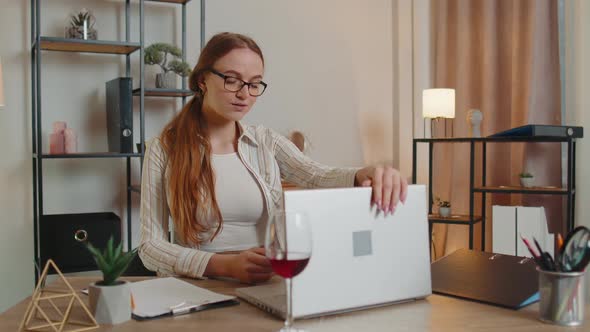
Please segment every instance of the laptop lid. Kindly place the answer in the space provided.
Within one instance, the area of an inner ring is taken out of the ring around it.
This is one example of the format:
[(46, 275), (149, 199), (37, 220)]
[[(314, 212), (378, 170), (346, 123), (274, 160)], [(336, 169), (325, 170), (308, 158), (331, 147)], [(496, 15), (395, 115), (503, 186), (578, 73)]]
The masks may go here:
[[(421, 185), (411, 185), (408, 189), (408, 196), (405, 205), (399, 204), (394, 215), (385, 216), (371, 205), (371, 188), (353, 188), (285, 191), (285, 210), (290, 211), (306, 211), (312, 223), (313, 252), (308, 265), (302, 273), (293, 279), (293, 317), (310, 317), (422, 298), (431, 294), (428, 226), (425, 187)], [(277, 315), (284, 316), (286, 308), (283, 283), (238, 289), (237, 295)]]

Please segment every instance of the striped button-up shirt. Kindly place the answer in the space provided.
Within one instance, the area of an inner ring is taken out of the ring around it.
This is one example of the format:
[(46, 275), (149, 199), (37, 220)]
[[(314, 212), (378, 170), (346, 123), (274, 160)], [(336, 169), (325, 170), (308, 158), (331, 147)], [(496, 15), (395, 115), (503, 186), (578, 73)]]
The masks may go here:
[[(139, 254), (143, 263), (146, 267), (162, 276), (176, 275), (201, 278), (213, 253), (204, 251), (193, 245), (179, 242), (177, 236), (173, 236), (174, 240), (169, 242), (169, 232), (174, 234), (173, 223), (171, 219), (169, 207), (168, 169), (167, 157), (160, 140), (157, 136), (148, 142), (142, 171), (140, 219), (141, 224)], [(339, 168), (329, 167), (318, 163), (305, 156), (293, 143), (283, 136), (269, 129), (259, 126), (242, 125), (238, 123), (240, 134), (237, 151), (241, 160), (257, 181), (262, 191), (267, 215), (282, 207), (282, 179), (300, 187), (309, 188), (353, 187), (357, 168)]]

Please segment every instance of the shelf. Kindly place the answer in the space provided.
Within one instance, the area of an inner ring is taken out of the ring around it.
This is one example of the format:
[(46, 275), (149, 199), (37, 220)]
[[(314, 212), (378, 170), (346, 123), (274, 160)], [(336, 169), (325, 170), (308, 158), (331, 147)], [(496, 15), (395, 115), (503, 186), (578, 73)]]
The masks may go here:
[[(469, 215), (452, 215), (449, 217), (443, 217), (437, 214), (429, 214), (428, 217), (429, 222), (432, 223), (450, 224), (469, 225), (470, 223), (470, 219)], [(482, 220), (481, 216), (473, 216), (473, 224), (480, 222)]]
[(465, 143), (476, 142), (542, 142), (568, 142), (568, 140), (575, 140), (575, 138), (569, 137), (543, 136), (528, 136), (518, 137), (467, 137), (445, 138), (414, 138), (414, 142), (431, 143), (437, 143), (435, 142), (444, 143), (452, 143), (461, 142)]
[[(191, 90), (185, 89), (144, 89), (144, 96), (149, 97), (188, 97), (193, 95), (195, 93)], [(133, 95), (137, 96), (140, 95), (140, 89), (133, 89)]]
[(89, 158), (113, 158), (136, 157), (141, 157), (141, 154), (137, 153), (121, 153), (104, 152), (100, 153), (84, 153), (62, 154), (43, 154), (42, 157), (44, 159), (68, 159)]
[(192, 0), (147, 0), (145, 1), (154, 2), (170, 3), (185, 4), (191, 1)]
[[(518, 186), (486, 186), (484, 187), (475, 187), (473, 192), (507, 193), (505, 194), (511, 193), (536, 194), (568, 195), (567, 189), (556, 187), (536, 187), (526, 188)], [(574, 192), (574, 190), (571, 191)]]
[(41, 42), (40, 49), (50, 51), (75, 52), (92, 53), (115, 54), (129, 54), (139, 49), (140, 49), (140, 44), (136, 43), (112, 41), (90, 40), (86, 40), (52, 37), (41, 37)]
[(141, 192), (141, 188), (140, 185), (132, 185), (128, 188), (133, 192), (139, 193)]

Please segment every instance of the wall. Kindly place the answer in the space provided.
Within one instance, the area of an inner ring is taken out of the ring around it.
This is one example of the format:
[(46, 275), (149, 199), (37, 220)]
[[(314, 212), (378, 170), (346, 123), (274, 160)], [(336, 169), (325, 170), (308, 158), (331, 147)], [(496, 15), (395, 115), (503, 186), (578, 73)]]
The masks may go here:
[[(584, 138), (579, 140), (576, 146), (576, 203), (575, 217), (576, 225), (583, 225), (590, 228), (590, 207), (586, 204), (590, 190), (590, 174), (587, 169), (590, 164), (590, 144), (587, 131), (590, 127), (590, 118), (589, 114), (590, 104), (590, 96), (587, 91), (590, 84), (590, 67), (587, 62), (590, 57), (590, 41), (588, 37), (590, 33), (590, 2), (583, 0), (573, 0), (565, 2), (565, 94), (566, 120), (567, 124), (585, 127), (586, 134)], [(587, 286), (590, 282), (590, 274), (586, 274)], [(590, 296), (590, 286), (587, 292)]]
[[(280, 2), (270, 0), (222, 1), (207, 1), (207, 39), (215, 32), (229, 30), (249, 34), (258, 41), (266, 56), (266, 78), (271, 86), (248, 117), (246, 122), (263, 124), (286, 134), (293, 129), (301, 130), (311, 138), (311, 156), (321, 162), (333, 165), (358, 166), (379, 161), (393, 161), (398, 134), (394, 126), (392, 29), (395, 6), (388, 0), (355, 1), (347, 0)], [(29, 294), (33, 286), (32, 189), (30, 91), (30, 1), (3, 1), (0, 16), (0, 55), (3, 61), (7, 106), (0, 111), (0, 149), (4, 152), (0, 162), (0, 286), (0, 313)], [(44, 144), (45, 151), (52, 121), (64, 120), (79, 132), (79, 151), (106, 151), (104, 100), (104, 82), (124, 74), (124, 56), (43, 52), (42, 80)], [(77, 160), (47, 160), (44, 166), (45, 213), (113, 211), (123, 216), (125, 204), (124, 160)], [(42, 2), (41, 35), (62, 36), (69, 11), (86, 7), (95, 11), (100, 39), (124, 39), (123, 1), (60, 0)], [(146, 43), (174, 40), (180, 45), (180, 7), (146, 2)], [(146, 99), (146, 137), (154, 137), (179, 106), (178, 101), (163, 99)], [(194, 66), (199, 48), (199, 1), (195, 0), (189, 3), (188, 59)], [(133, 0), (132, 40), (138, 40), (137, 2)], [(154, 67), (146, 69), (146, 86), (153, 86)], [(133, 73), (137, 78), (138, 52), (132, 57)], [(137, 209), (133, 209), (134, 239), (137, 235)], [(136, 182), (138, 164), (133, 165)], [(135, 207), (138, 200), (134, 193)]]
[[(338, 165), (361, 166), (364, 162), (391, 161), (393, 157), (392, 114), (392, 44), (392, 13), (390, 0), (374, 0), (363, 2), (353, 0), (307, 1), (242, 1), (222, 0), (207, 2), (207, 38), (220, 31), (240, 31), (249, 35), (259, 42), (265, 56), (266, 67), (265, 80), (271, 85), (245, 120), (250, 123), (263, 124), (285, 134), (294, 129), (301, 130), (309, 136), (313, 147), (310, 154), (314, 159), (327, 164)], [(228, 14), (228, 7), (233, 12), (241, 15)]]

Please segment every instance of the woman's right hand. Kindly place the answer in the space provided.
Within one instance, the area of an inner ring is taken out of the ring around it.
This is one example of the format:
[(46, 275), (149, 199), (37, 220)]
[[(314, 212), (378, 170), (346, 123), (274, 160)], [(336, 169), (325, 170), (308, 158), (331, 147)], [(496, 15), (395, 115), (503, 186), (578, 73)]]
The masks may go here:
[(236, 279), (244, 283), (258, 283), (266, 281), (270, 279), (272, 275), (272, 270), (269, 259), (265, 255), (265, 248), (253, 248), (237, 253), (224, 253), (214, 254), (209, 261), (204, 274), (205, 276), (214, 277), (228, 277)]
[(273, 271), (269, 260), (265, 255), (265, 249), (258, 247), (246, 250), (234, 255), (230, 261), (228, 269), (230, 276), (244, 283), (260, 283), (269, 280), (272, 276)]

